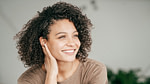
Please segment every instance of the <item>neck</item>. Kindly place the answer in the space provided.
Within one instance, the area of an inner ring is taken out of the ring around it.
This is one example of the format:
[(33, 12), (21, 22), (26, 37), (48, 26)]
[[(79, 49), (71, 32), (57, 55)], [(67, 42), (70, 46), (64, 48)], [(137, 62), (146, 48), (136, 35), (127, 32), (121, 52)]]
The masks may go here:
[[(57, 61), (59, 72), (62, 73), (62, 72), (65, 73), (73, 69), (73, 67), (78, 66), (79, 62), (79, 61), (80, 60), (76, 59), (72, 62), (62, 62), (58, 61), (60, 62)], [(42, 66), (42, 70), (45, 71), (46, 71), (44, 63)]]
[(57, 61), (58, 67), (59, 74), (60, 73), (65, 73), (69, 72), (77, 66), (79, 61), (76, 59), (75, 60), (71, 62)]
[[(72, 75), (73, 75), (73, 74), (76, 70), (79, 64), (79, 60), (77, 59), (75, 59), (75, 60), (71, 62), (67, 62), (57, 61), (58, 66), (58, 70), (57, 81), (60, 82), (68, 78)], [(45, 66), (46, 65), (42, 65), (42, 69), (45, 71), (46, 71)]]
[(73, 74), (76, 70), (78, 66), (79, 62), (79, 60), (77, 59), (73, 60), (75, 61), (69, 62), (65, 62), (57, 61), (58, 67), (58, 74), (57, 78), (58, 76), (58, 81), (61, 81), (66, 79), (72, 75), (73, 75)]

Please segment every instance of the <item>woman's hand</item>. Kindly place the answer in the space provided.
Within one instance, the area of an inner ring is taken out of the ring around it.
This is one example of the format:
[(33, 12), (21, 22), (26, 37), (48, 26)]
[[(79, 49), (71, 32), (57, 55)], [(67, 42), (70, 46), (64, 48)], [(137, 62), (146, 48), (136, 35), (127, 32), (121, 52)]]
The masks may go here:
[(46, 44), (44, 44), (44, 49), (43, 50), (45, 54), (45, 67), (47, 72), (48, 72), (52, 71), (54, 74), (55, 75), (59, 74), (58, 73), (58, 68), (56, 59), (52, 56)]
[(45, 84), (57, 84), (57, 77), (58, 71), (58, 67), (56, 59), (52, 56), (46, 44), (43, 45), (45, 46), (42, 46), (44, 54), (45, 54), (45, 61), (44, 65), (45, 63), (45, 67), (47, 74), (46, 72), (46, 77)]

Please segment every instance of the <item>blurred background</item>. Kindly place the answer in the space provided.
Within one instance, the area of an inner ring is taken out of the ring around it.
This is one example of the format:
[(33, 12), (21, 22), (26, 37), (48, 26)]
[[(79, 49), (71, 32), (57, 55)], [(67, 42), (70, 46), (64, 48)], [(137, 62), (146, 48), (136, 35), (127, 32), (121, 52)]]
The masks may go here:
[(18, 55), (16, 47), (16, 42), (13, 38), (17, 32), (19, 32), (23, 26), (30, 19), (36, 15), (37, 11), (41, 11), (43, 7), (51, 5), (59, 1), (65, 1), (77, 6), (80, 7), (92, 22), (95, 28), (92, 31), (92, 40), (93, 38), (92, 50), (89, 54), (89, 58), (91, 58), (100, 61), (106, 65), (108, 69), (109, 84), (148, 84), (150, 73), (150, 0), (0, 0), (0, 56), (0, 84), (16, 84), (18, 77), (28, 68), (25, 68), (22, 62), (18, 59)]

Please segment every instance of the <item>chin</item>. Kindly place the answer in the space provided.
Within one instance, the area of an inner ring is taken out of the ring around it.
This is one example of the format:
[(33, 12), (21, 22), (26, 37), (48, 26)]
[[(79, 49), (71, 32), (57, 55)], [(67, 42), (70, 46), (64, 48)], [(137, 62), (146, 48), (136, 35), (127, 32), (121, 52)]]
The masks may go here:
[(75, 61), (76, 58), (71, 58), (63, 60), (66, 61), (70, 62)]
[(67, 57), (62, 59), (58, 59), (58, 61), (71, 62), (75, 61), (76, 59), (76, 57), (73, 57), (69, 58), (71, 57), (67, 58)]

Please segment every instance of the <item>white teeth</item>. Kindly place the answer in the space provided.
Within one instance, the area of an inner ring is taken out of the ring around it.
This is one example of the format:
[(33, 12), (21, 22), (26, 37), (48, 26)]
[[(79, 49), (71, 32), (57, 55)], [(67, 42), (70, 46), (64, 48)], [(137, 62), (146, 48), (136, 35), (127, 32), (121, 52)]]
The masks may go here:
[(70, 53), (75, 51), (73, 50), (67, 50), (62, 52), (70, 52)]

